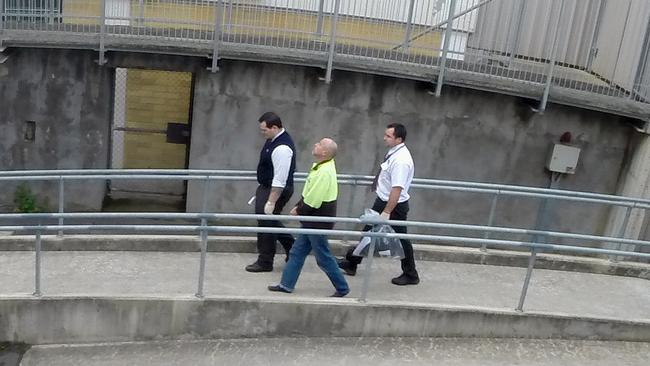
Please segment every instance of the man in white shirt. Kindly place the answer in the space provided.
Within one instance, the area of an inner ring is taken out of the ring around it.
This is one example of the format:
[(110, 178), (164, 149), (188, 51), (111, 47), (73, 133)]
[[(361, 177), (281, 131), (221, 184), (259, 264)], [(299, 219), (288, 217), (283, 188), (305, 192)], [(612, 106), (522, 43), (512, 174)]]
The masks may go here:
[[(265, 137), (266, 141), (260, 153), (260, 158), (257, 169), (257, 178), (259, 185), (256, 191), (255, 200), (255, 213), (271, 215), (280, 213), (293, 194), (293, 178), (296, 162), (295, 146), (291, 137), (282, 126), (282, 122), (278, 115), (272, 112), (266, 112), (259, 119), (260, 133)], [(287, 234), (278, 234), (258, 233), (257, 238), (258, 260), (245, 268), (247, 272), (269, 272), (273, 270), (273, 262), (276, 250), (276, 240), (280, 242), (287, 254), (289, 253), (294, 241), (293, 235)], [(281, 222), (274, 220), (258, 220), (258, 227), (284, 227)]]
[[(373, 190), (378, 194), (372, 208), (375, 211), (381, 213), (381, 217), (388, 220), (406, 220), (409, 209), (409, 196), (408, 192), (414, 175), (414, 165), (412, 157), (404, 142), (406, 138), (406, 128), (400, 123), (391, 123), (386, 128), (383, 139), (389, 150), (386, 154), (373, 183)], [(400, 276), (393, 278), (391, 282), (396, 285), (415, 285), (419, 283), (419, 276), (415, 266), (412, 244), (408, 239), (400, 239), (406, 256), (401, 262), (402, 272)], [(356, 246), (349, 248), (345, 259), (339, 259), (339, 267), (349, 275), (355, 275), (358, 264), (362, 262), (362, 257), (352, 255)], [(392, 226), (396, 233), (407, 233), (407, 226)], [(363, 230), (370, 230), (369, 225)]]

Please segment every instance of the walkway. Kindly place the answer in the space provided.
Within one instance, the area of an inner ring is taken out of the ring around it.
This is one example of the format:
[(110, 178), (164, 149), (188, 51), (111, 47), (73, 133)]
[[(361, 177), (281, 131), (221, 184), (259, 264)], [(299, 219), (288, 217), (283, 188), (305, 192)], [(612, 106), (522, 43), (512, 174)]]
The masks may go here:
[[(45, 252), (43, 256), (42, 295), (125, 296), (187, 296), (196, 293), (200, 253), (174, 252)], [(406, 304), (472, 307), (511, 312), (517, 306), (526, 268), (419, 261), (418, 268), (421, 274), (421, 282), (419, 286), (398, 287), (390, 284), (390, 278), (399, 274), (399, 262), (385, 259), (374, 260), (368, 300)], [(565, 314), (571, 316), (605, 318), (650, 322), (650, 281), (645, 279), (584, 273), (543, 270), (534, 270), (524, 309), (527, 312)], [(334, 290), (323, 273), (317, 267), (312, 256), (308, 258), (294, 294), (278, 294), (267, 291), (266, 286), (279, 280), (284, 263), (277, 257), (274, 272), (256, 274), (245, 272), (243, 268), (255, 260), (255, 255), (248, 253), (208, 253), (205, 283), (205, 294), (212, 297), (279, 298), (289, 300), (303, 298), (325, 298)], [(0, 252), (0, 286), (3, 296), (29, 295), (34, 291), (34, 253), (26, 252)], [(357, 276), (348, 278), (352, 291), (343, 301), (356, 302), (361, 292), (364, 270), (361, 266)]]

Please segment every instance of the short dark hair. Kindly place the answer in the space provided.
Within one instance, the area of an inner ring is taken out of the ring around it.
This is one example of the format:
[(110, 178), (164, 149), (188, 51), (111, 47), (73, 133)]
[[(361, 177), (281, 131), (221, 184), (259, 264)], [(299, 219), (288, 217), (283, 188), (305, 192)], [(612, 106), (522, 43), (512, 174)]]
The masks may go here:
[(282, 122), (280, 118), (276, 113), (272, 112), (266, 112), (258, 120), (260, 123), (265, 122), (267, 128), (271, 128), (273, 126), (277, 126), (278, 128), (282, 128)]
[(406, 140), (407, 132), (405, 126), (399, 123), (392, 123), (386, 126), (387, 129), (393, 128), (394, 130), (394, 137), (397, 138), (401, 138), (403, 142)]

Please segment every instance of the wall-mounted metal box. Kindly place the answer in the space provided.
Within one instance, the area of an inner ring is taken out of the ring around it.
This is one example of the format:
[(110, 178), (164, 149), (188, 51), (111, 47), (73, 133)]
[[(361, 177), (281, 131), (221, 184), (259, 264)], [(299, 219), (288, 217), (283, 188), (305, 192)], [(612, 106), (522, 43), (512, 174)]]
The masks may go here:
[(549, 154), (546, 165), (547, 170), (554, 172), (569, 174), (574, 174), (579, 159), (580, 149), (572, 146), (561, 144), (554, 144)]

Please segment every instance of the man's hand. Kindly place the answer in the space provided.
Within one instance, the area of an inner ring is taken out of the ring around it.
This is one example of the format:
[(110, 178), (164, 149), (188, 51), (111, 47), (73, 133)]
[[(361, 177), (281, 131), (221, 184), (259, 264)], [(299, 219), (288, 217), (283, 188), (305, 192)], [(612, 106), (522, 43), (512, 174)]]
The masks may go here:
[(380, 215), (381, 218), (385, 220), (389, 220), (390, 218), (390, 213), (384, 212), (383, 211)]
[(275, 208), (275, 202), (273, 202), (267, 201), (264, 207), (264, 213), (268, 215), (272, 215)]
[(297, 206), (295, 207), (290, 211), (290, 215), (292, 215), (297, 216), (298, 214), (297, 210)]

